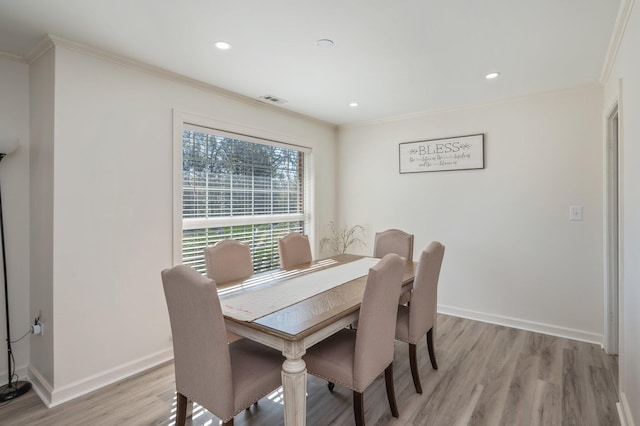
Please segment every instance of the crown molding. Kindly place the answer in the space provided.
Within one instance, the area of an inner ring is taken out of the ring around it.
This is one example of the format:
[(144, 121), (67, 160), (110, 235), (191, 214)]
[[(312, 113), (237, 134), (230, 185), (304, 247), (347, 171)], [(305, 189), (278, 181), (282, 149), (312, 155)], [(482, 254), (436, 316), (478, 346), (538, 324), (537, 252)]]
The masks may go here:
[(299, 119), (315, 122), (319, 124), (336, 128), (335, 124), (279, 107), (274, 106), (246, 96), (173, 72), (132, 59), (56, 36), (49, 34), (25, 56), (27, 63), (32, 63), (53, 47), (60, 47), (122, 66), (149, 74), (154, 76), (181, 83), (201, 90), (208, 91), (237, 102), (241, 102), (256, 107), (262, 108)]
[(12, 61), (25, 64), (27, 62), (26, 61), (23, 57), (5, 52), (0, 51), (0, 58), (5, 59), (12, 60)]
[(344, 129), (373, 126), (412, 119), (417, 119), (442, 114), (458, 112), (517, 102), (528, 99), (547, 96), (551, 96), (565, 93), (569, 93), (597, 88), (601, 88), (602, 84), (598, 82), (593, 82), (566, 88), (556, 89), (497, 99), (442, 108), (439, 108), (412, 113), (353, 123), (339, 125), (337, 129)]
[(27, 64), (31, 64), (38, 60), (39, 58), (55, 46), (53, 38), (51, 36), (47, 35), (36, 44), (24, 57), (24, 59)]
[(608, 80), (617, 56), (623, 37), (627, 25), (635, 2), (635, 0), (622, 0), (622, 1), (614, 27), (601, 73), (599, 81), (604, 84)]

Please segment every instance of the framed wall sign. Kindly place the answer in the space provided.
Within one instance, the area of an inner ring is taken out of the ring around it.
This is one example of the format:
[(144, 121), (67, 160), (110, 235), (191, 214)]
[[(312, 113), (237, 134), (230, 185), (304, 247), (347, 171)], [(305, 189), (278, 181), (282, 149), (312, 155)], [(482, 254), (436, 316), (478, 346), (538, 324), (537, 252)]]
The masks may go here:
[(484, 169), (484, 134), (471, 135), (422, 141), (399, 143), (399, 170), (401, 174), (408, 173), (454, 170)]

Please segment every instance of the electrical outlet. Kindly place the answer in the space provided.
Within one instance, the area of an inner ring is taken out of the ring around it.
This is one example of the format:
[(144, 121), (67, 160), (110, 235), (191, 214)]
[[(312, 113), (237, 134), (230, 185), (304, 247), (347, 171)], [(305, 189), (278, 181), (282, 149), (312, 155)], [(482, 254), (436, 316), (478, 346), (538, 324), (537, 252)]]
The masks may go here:
[(42, 324), (40, 322), (36, 322), (36, 324), (32, 325), (31, 328), (31, 333), (35, 335), (43, 335), (44, 328)]

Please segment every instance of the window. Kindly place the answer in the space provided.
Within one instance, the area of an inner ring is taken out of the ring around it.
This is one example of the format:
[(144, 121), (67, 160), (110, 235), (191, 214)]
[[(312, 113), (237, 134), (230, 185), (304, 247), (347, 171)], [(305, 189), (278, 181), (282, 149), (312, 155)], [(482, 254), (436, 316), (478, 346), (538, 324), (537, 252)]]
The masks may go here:
[(182, 135), (182, 261), (204, 274), (205, 268), (203, 249), (223, 239), (235, 239), (250, 246), (256, 272), (279, 268), (277, 240), (291, 231), (304, 233), (306, 213), (305, 165), (308, 149), (207, 128), (184, 124)]

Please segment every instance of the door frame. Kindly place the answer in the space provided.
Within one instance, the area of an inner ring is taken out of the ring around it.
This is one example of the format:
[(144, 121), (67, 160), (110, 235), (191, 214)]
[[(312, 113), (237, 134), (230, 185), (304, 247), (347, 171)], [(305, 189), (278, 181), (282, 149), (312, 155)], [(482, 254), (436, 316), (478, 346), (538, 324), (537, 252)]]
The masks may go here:
[(619, 132), (620, 126), (620, 103), (617, 98), (608, 110), (605, 119), (605, 208), (605, 260), (604, 264), (605, 280), (605, 314), (604, 341), (603, 347), (608, 354), (619, 354), (620, 318), (620, 301), (621, 263), (621, 185), (620, 136)]

